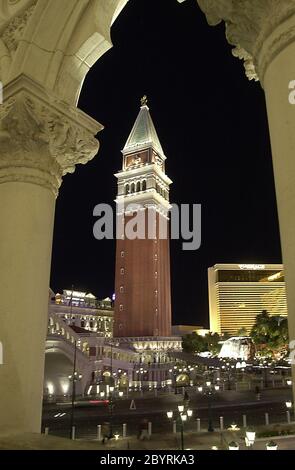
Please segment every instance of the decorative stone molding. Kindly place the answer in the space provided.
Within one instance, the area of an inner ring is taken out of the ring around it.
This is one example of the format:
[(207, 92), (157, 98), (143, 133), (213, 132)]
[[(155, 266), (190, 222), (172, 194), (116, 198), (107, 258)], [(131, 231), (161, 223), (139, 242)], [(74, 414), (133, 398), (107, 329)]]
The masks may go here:
[(0, 184), (9, 181), (29, 182), (49, 188), (56, 197), (63, 175), (74, 172), (76, 164), (85, 164), (97, 154), (99, 147), (99, 143), (93, 136), (102, 129), (101, 125), (79, 110), (63, 103), (51, 96), (46, 95), (27, 78), (22, 77), (14, 82), (9, 88), (4, 90), (4, 104), (0, 106)]
[(27, 24), (35, 9), (38, 0), (1, 0), (0, 3), (0, 80), (4, 81), (8, 75), (12, 61), (21, 40), (24, 35)]
[(32, 5), (20, 15), (13, 18), (3, 32), (1, 38), (8, 49), (11, 53), (15, 52), (17, 48), (18, 44), (24, 33), (24, 31), (29, 19), (33, 13), (36, 5), (36, 2)]
[(226, 26), (226, 36), (229, 43), (235, 46), (233, 50), (233, 55), (245, 61), (246, 76), (250, 79), (260, 80), (263, 83), (265, 72), (269, 64), (282, 49), (287, 46), (289, 42), (295, 40), (295, 2), (292, 0), (197, 0), (200, 7), (205, 14), (210, 25), (216, 25), (223, 20)]
[(0, 0), (0, 31), (7, 26), (9, 22), (11, 22), (14, 17), (22, 15), (22, 13), (32, 5), (32, 3), (35, 3), (39, 0)]

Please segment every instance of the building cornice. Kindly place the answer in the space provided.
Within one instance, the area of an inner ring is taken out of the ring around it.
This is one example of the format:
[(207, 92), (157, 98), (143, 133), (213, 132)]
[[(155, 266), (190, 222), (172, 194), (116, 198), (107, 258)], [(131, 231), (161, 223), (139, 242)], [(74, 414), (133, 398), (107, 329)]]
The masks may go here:
[(172, 184), (173, 182), (161, 169), (156, 163), (152, 163), (152, 164), (143, 165), (138, 167), (126, 170), (122, 170), (114, 175), (115, 177), (119, 179), (123, 179), (125, 178), (127, 180), (131, 178), (140, 177), (144, 177), (149, 175), (153, 175), (156, 173), (157, 176), (161, 179), (168, 185)]
[(166, 160), (167, 158), (163, 152), (159, 152), (159, 151), (152, 141), (148, 142), (147, 142), (131, 146), (125, 149), (120, 150), (124, 156), (128, 155), (132, 155), (142, 151), (147, 150), (153, 149), (161, 158), (162, 160)]

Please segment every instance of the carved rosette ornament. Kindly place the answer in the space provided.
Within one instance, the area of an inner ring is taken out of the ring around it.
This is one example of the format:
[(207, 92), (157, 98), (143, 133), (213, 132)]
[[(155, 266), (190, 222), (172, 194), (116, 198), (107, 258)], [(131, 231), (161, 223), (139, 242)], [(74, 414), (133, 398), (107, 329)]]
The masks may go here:
[(98, 152), (99, 144), (94, 135), (102, 129), (101, 125), (79, 110), (52, 99), (48, 102), (25, 90), (23, 90), (7, 98), (0, 107), (0, 183), (11, 182), (26, 182), (39, 185), (51, 190), (56, 197), (64, 174), (75, 172), (75, 164), (84, 164), (91, 160)]
[(272, 61), (290, 42), (295, 40), (295, 0), (197, 0), (200, 7), (205, 14), (210, 25), (216, 25), (224, 20), (226, 27), (226, 36), (229, 43), (234, 46), (233, 55), (243, 60), (245, 65), (246, 73), (249, 79), (260, 80), (262, 84), (267, 67)]

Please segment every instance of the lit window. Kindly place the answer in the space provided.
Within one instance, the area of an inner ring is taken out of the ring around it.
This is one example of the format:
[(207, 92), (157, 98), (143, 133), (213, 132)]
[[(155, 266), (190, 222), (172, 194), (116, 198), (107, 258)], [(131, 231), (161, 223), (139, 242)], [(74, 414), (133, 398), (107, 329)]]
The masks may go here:
[(155, 296), (159, 295), (158, 294), (158, 290), (155, 290)]
[(121, 312), (122, 310), (123, 312), (123, 304), (120, 304), (120, 308), (119, 306)]
[(124, 287), (122, 286), (120, 286), (120, 293), (124, 293)]
[(124, 268), (121, 268), (120, 271), (121, 275), (124, 275), (125, 271)]
[(121, 251), (121, 257), (123, 258), (125, 254), (124, 251)]
[(158, 255), (156, 253), (154, 256), (155, 261), (156, 260), (158, 259)]
[(155, 278), (159, 277), (158, 276), (157, 270), (155, 273)]

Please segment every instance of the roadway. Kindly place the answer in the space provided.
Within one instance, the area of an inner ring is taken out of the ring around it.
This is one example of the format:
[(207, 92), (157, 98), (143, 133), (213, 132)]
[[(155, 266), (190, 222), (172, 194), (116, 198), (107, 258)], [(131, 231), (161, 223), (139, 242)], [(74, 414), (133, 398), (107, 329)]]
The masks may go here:
[[(228, 391), (214, 394), (212, 398), (212, 414), (214, 427), (219, 427), (219, 417), (224, 416), (224, 424), (227, 429), (233, 421), (241, 427), (243, 414), (247, 414), (247, 424), (255, 426), (265, 424), (265, 412), (269, 414), (270, 423), (286, 422), (286, 411), (285, 402), (292, 399), (291, 389), (262, 390), (260, 401), (256, 400), (256, 395), (252, 392), (240, 392)], [(159, 393), (156, 398), (152, 392), (147, 392), (142, 396), (138, 393), (132, 392), (127, 399), (114, 399), (113, 423), (116, 430), (122, 435), (122, 424), (127, 423), (128, 434), (136, 434), (140, 420), (147, 417), (153, 424), (153, 433), (171, 432), (172, 426), (166, 415), (167, 410), (177, 410), (177, 405), (183, 402), (182, 395), (171, 393)], [(86, 401), (78, 401), (75, 408), (75, 420), (77, 437), (93, 439), (96, 435), (96, 426), (110, 420), (109, 405), (100, 403), (90, 403)], [(43, 413), (43, 427), (49, 427), (50, 433), (65, 437), (69, 434), (71, 403), (44, 404)], [(190, 391), (190, 407), (193, 411), (193, 418), (185, 426), (187, 430), (196, 430), (196, 419), (201, 418), (201, 428), (206, 429), (208, 421), (208, 398), (196, 392)], [(130, 410), (131, 399), (135, 402), (136, 410)]]

